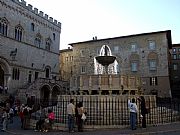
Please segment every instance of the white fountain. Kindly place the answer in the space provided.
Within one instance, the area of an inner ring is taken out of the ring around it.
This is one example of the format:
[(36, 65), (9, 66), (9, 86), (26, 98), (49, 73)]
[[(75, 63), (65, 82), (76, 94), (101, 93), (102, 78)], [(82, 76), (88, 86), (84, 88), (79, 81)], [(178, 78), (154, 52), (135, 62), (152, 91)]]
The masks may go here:
[(103, 45), (100, 50), (99, 56), (94, 57), (94, 74), (117, 74), (117, 71), (118, 63), (115, 56), (113, 56), (110, 48), (108, 45)]

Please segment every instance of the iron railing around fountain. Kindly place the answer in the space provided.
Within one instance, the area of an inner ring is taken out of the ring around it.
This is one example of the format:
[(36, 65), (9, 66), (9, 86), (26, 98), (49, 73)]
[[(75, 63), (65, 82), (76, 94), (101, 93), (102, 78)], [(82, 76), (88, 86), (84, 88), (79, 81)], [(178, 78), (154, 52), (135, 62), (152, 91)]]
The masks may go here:
[[(127, 101), (112, 99), (114, 100), (110, 100), (105, 98), (102, 100), (83, 101), (83, 104), (87, 111), (87, 118), (85, 122), (85, 127), (88, 128), (111, 128), (123, 126), (129, 126), (129, 112), (127, 104)], [(168, 102), (166, 101), (160, 100), (162, 101), (157, 101), (157, 104), (153, 106), (152, 104), (150, 108), (149, 107), (150, 111), (147, 115), (146, 119), (147, 125), (155, 125), (180, 121), (180, 102), (175, 102), (172, 100)], [(55, 123), (59, 123), (65, 127), (67, 127), (67, 114), (66, 109), (67, 105), (69, 102), (69, 100), (64, 100), (64, 99), (60, 101), (51, 101), (45, 105), (49, 104), (48, 106), (44, 107), (45, 110), (52, 109), (55, 114), (56, 120), (55, 118)], [(139, 107), (139, 113), (138, 112), (137, 123), (139, 127), (141, 124), (140, 109)], [(32, 119), (36, 119), (37, 112), (35, 113), (33, 113)], [(76, 97), (75, 102), (76, 105), (78, 102), (78, 97)], [(40, 100), (38, 99), (37, 101), (37, 98), (35, 102), (37, 105)], [(147, 104), (151, 104), (150, 100)], [(137, 102), (138, 106), (139, 106), (139, 103)]]

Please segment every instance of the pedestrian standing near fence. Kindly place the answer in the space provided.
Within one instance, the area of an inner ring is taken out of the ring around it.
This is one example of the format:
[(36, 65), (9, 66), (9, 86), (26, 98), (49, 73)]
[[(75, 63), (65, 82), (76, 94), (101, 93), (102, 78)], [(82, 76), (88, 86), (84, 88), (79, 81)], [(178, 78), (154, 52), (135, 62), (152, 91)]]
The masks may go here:
[(74, 128), (75, 114), (75, 109), (74, 100), (72, 99), (70, 99), (70, 102), (67, 106), (68, 122), (68, 126), (69, 132), (74, 132), (73, 128)]
[(83, 114), (85, 115), (85, 110), (83, 106), (83, 103), (81, 102), (79, 102), (77, 110), (78, 110), (77, 121), (78, 128), (78, 132), (83, 132), (83, 126), (85, 119), (82, 118)]
[(14, 111), (12, 107), (11, 107), (9, 111), (10, 119), (10, 123), (13, 123)]
[(146, 107), (146, 103), (144, 97), (143, 96), (139, 96), (141, 97), (137, 99), (140, 101), (141, 112), (142, 118), (142, 128), (146, 128), (146, 115), (148, 112)]
[(130, 111), (130, 125), (132, 130), (136, 130), (137, 115), (137, 113), (138, 111), (137, 106), (135, 102), (135, 99), (133, 98), (131, 103), (130, 99), (128, 99), (128, 107)]

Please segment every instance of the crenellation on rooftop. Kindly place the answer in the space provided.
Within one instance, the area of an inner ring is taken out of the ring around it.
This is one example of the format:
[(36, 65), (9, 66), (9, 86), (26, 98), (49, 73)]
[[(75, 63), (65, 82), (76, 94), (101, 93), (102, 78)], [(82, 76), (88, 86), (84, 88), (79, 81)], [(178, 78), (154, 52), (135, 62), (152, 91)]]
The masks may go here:
[(33, 10), (35, 14), (38, 14), (38, 9), (37, 8), (33, 8), (35, 9)]
[(58, 26), (61, 26), (61, 24), (62, 23), (58, 22)]
[(53, 22), (53, 18), (51, 17), (49, 17), (49, 21), (52, 22)]
[(44, 16), (44, 18), (48, 20), (48, 16), (49, 17), (46, 13)]
[(44, 18), (46, 20), (58, 26), (61, 26), (61, 23), (57, 21), (57, 20), (52, 17), (49, 17), (49, 15), (44, 13), (43, 11), (39, 11), (39, 9), (35, 7), (34, 7), (30, 4), (27, 5), (26, 1), (24, 0), (11, 0), (14, 2), (25, 8), (34, 13), (37, 15), (39, 15), (39, 16)]
[(28, 4), (28, 9), (32, 11), (32, 7), (34, 7), (30, 4)]
[(54, 19), (54, 23), (57, 24), (57, 20)]
[(40, 11), (39, 14), (42, 18), (44, 14), (44, 12)]
[(25, 6), (26, 8), (26, 1), (22, 0), (20, 1), (22, 2), (20, 2), (22, 6)]

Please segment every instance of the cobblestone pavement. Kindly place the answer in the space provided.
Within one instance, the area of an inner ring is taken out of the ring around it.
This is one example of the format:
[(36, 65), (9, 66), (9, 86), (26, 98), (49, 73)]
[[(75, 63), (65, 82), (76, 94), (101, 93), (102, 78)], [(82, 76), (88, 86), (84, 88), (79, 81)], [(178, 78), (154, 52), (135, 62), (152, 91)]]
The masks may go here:
[(101, 129), (88, 131), (80, 132), (69, 133), (66, 131), (59, 131), (43, 133), (41, 132), (36, 132), (33, 130), (24, 130), (20, 129), (20, 120), (17, 118), (15, 118), (14, 123), (9, 125), (9, 129), (5, 132), (0, 131), (0, 135), (40, 135), (44, 134), (49, 135), (71, 135), (69, 134), (76, 135), (112, 135), (155, 135), (153, 134), (160, 135), (180, 135), (180, 122), (173, 123), (169, 124), (165, 124), (154, 126), (147, 127), (146, 129), (139, 128), (136, 130), (130, 130), (129, 128), (117, 129)]

